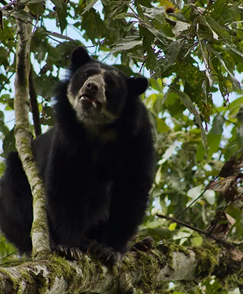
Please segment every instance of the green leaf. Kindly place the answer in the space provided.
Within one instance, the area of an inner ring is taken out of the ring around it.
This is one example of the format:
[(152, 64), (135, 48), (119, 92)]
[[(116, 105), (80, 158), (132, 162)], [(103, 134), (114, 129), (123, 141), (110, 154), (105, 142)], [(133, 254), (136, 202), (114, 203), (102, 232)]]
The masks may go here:
[(57, 8), (62, 9), (63, 5), (62, 7), (62, 1), (60, 0), (51, 0), (51, 1), (55, 6)]
[(99, 0), (94, 0), (90, 2), (85, 8), (82, 14), (84, 14), (90, 10), (98, 1)]
[(236, 16), (239, 12), (239, 6), (238, 4), (234, 4), (229, 6), (228, 7), (227, 2), (223, 1), (219, 1), (220, 4), (220, 2), (222, 3), (224, 7), (223, 12), (219, 17), (218, 19), (219, 23), (224, 24), (228, 23), (233, 22)]
[(162, 165), (164, 163), (171, 157), (175, 150), (176, 149), (176, 145), (171, 145), (170, 147), (166, 149), (165, 153), (163, 154), (162, 159), (157, 163), (160, 165)]
[(176, 24), (172, 30), (172, 31), (177, 38), (180, 34), (181, 35), (182, 32), (186, 30), (190, 27), (190, 24), (189, 24), (185, 22), (180, 21), (176, 21)]
[[(189, 240), (191, 241), (191, 245), (197, 247), (201, 246), (203, 243), (203, 239), (199, 234), (195, 234), (198, 236), (194, 236)], [(173, 292), (173, 294), (174, 294), (178, 292)], [(177, 293), (179, 294), (179, 292)]]
[(174, 231), (177, 227), (177, 223), (171, 223), (168, 228), (170, 231)]
[(3, 21), (3, 27), (4, 28), (0, 29), (0, 40), (3, 41), (6, 39), (9, 40), (14, 39), (14, 33), (9, 23), (5, 18)]
[(161, 173), (162, 166), (160, 166), (156, 173), (155, 180), (155, 182), (158, 186), (159, 184), (162, 176)]
[(61, 32), (62, 34), (65, 29), (66, 29), (67, 25), (67, 15), (68, 17), (67, 10), (67, 5), (64, 3), (62, 3), (62, 8), (60, 8), (56, 7), (57, 14), (58, 18), (57, 17), (58, 23), (56, 23), (60, 25)]
[[(145, 104), (147, 108), (152, 109), (158, 97), (156, 94), (152, 94), (148, 96), (145, 100)], [(157, 112), (155, 115), (157, 116)]]
[(111, 54), (113, 54), (117, 52), (126, 51), (130, 50), (137, 46), (141, 46), (142, 44), (142, 40), (131, 40), (131, 38), (126, 38), (128, 39), (123, 39), (121, 42), (117, 43), (115, 47), (111, 49)]
[(221, 114), (217, 114), (219, 115), (216, 115), (213, 121), (212, 129), (211, 129), (210, 133), (214, 135), (221, 135), (223, 132), (223, 126), (225, 121), (222, 115)]
[(199, 144), (198, 149), (197, 147), (196, 158), (196, 162), (198, 163), (202, 161), (205, 155), (205, 149), (202, 144)]
[(157, 56), (157, 55), (152, 47), (152, 45), (154, 42), (155, 37), (154, 36), (151, 32), (144, 27), (143, 26), (139, 26), (139, 32), (143, 39), (143, 48), (146, 52), (145, 64), (146, 64), (147, 69), (151, 69), (153, 72), (156, 65), (157, 61), (156, 62)]
[(138, 12), (140, 17), (141, 17), (140, 25), (150, 31), (159, 42), (164, 45), (168, 45), (168, 40), (172, 41), (173, 39), (163, 31), (166, 31), (163, 29), (166, 23), (165, 13), (165, 8), (163, 7), (156, 7), (148, 8), (144, 6), (140, 5), (138, 8)]
[(208, 159), (211, 159), (214, 153), (215, 153), (219, 150), (219, 146), (221, 141), (221, 136), (222, 136), (221, 134), (217, 134), (209, 133), (207, 137), (208, 149), (208, 155), (207, 153)]
[(6, 136), (9, 131), (7, 127), (6, 125), (5, 127), (4, 120), (4, 112), (2, 111), (0, 111), (0, 132), (4, 134)]
[(205, 47), (201, 41), (199, 39), (199, 46), (201, 55), (202, 53), (203, 60), (205, 67), (205, 73), (208, 80), (209, 85), (211, 88), (213, 84), (213, 80), (211, 76), (211, 71), (208, 69), (210, 69), (208, 57), (207, 58), (208, 53), (206, 52), (205, 51)]
[(82, 30), (85, 30), (85, 38), (87, 35), (87, 39), (89, 39), (96, 43), (97, 40), (101, 41), (99, 40), (104, 37), (107, 33), (105, 27), (104, 22), (101, 20), (99, 12), (95, 11), (94, 8), (91, 8), (88, 12), (83, 15), (82, 26)]
[(37, 3), (43, 2), (43, 0), (20, 0), (18, 3), (22, 5), (24, 4), (28, 4)]
[(205, 21), (209, 28), (214, 32), (222, 39), (228, 42), (231, 41), (229, 31), (224, 28), (226, 27), (222, 27), (215, 19), (210, 16), (205, 16)]
[(19, 9), (21, 10), (13, 11), (11, 15), (15, 18), (23, 21), (26, 22), (26, 23), (31, 21), (32, 19), (30, 15), (30, 14), (25, 11), (21, 9)]
[(224, 155), (225, 159), (226, 160), (230, 159), (239, 149), (240, 147), (237, 142), (238, 141), (234, 140), (228, 144), (225, 151)]
[(206, 151), (207, 149), (207, 140), (205, 131), (202, 124), (202, 121), (198, 112), (192, 102), (189, 96), (188, 95), (173, 87), (172, 90), (179, 95), (179, 96), (188, 110), (193, 114), (198, 125), (201, 131), (202, 142), (205, 149)]
[(162, 7), (154, 7), (150, 8), (140, 5), (144, 13), (143, 12), (143, 16), (145, 16), (149, 18), (150, 19), (156, 19), (160, 22), (164, 22), (165, 20), (165, 7), (161, 6)]
[(210, 46), (206, 45), (208, 50), (212, 52), (218, 59), (225, 69), (229, 75), (230, 78), (233, 84), (236, 88), (240, 88), (240, 82), (235, 78), (233, 73), (229, 70), (225, 63), (225, 62), (222, 58), (220, 54)]
[(7, 126), (1, 123), (0, 124), (0, 132), (4, 135), (6, 136), (8, 134), (9, 130)]
[(45, 31), (43, 31), (43, 34), (49, 36), (53, 36), (53, 37), (61, 39), (70, 41), (74, 41), (73, 39), (65, 35), (60, 34), (55, 32)]
[[(115, 20), (117, 16), (127, 12), (128, 5), (127, 4), (125, 1), (111, 1), (109, 5), (109, 14), (108, 12), (107, 17), (112, 19)], [(131, 13), (127, 14), (130, 15), (127, 17), (133, 17), (133, 14)], [(120, 19), (120, 18), (121, 17), (117, 18)]]
[[(165, 48), (166, 58), (163, 58), (163, 70), (165, 71), (175, 63), (179, 56), (180, 55), (185, 43), (185, 40), (180, 40), (172, 42), (169, 46), (168, 46)], [(181, 55), (180, 57), (182, 57)]]
[(118, 14), (117, 14), (113, 17), (111, 18), (114, 20), (119, 19), (123, 19), (127, 17), (131, 17), (133, 15), (130, 13), (120, 13)]
[(234, 113), (236, 108), (237, 109), (243, 105), (243, 96), (241, 97), (240, 97), (233, 101), (229, 104), (228, 109), (230, 112), (231, 115), (233, 111)]
[(196, 186), (192, 188), (187, 191), (187, 196), (193, 199), (196, 199), (203, 191), (203, 185), (199, 185), (197, 186)]
[(8, 153), (12, 151), (16, 151), (15, 142), (14, 131), (14, 127), (5, 137), (3, 141), (3, 149), (4, 153), (3, 151), (5, 157), (6, 157)]
[(226, 43), (226, 46), (231, 50), (241, 57), (243, 57), (243, 53), (238, 49), (236, 48), (236, 44), (230, 43)]
[(150, 78), (149, 81), (151, 87), (159, 92), (162, 92), (163, 89), (162, 85), (161, 80), (153, 79), (155, 78)]

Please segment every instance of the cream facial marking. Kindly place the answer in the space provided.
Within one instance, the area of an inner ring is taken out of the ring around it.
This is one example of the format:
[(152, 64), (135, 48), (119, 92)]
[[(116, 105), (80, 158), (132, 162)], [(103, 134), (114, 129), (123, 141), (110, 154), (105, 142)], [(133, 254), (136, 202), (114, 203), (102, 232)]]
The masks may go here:
[(105, 83), (104, 76), (105, 70), (100, 69), (101, 73), (91, 76), (87, 79), (76, 94), (72, 92), (71, 88), (72, 80), (71, 80), (67, 90), (67, 96), (70, 103), (72, 107), (75, 111), (77, 119), (82, 122), (87, 126), (91, 126), (100, 125), (111, 123), (118, 117), (106, 109), (107, 99), (105, 93)]
[(93, 103), (97, 104), (97, 102), (101, 103), (105, 103), (106, 102), (105, 91), (105, 83), (104, 78), (102, 74), (98, 74), (100, 75), (95, 75), (88, 78), (83, 85), (79, 91), (79, 96), (80, 94), (81, 99), (86, 99)]

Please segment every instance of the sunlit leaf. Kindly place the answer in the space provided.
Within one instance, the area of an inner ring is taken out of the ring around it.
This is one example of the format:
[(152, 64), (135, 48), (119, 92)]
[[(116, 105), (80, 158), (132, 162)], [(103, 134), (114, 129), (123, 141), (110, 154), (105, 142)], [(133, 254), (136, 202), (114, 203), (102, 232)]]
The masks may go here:
[(57, 8), (62, 9), (62, 1), (60, 0), (51, 0), (51, 1)]
[(20, 4), (24, 4), (29, 3), (27, 4), (36, 3), (43, 2), (43, 0), (20, 0), (19, 3)]
[(190, 26), (191, 25), (185, 22), (179, 21), (177, 21), (176, 24), (172, 30), (175, 36), (178, 37), (183, 31), (187, 30)]
[(195, 119), (199, 126), (201, 130), (202, 140), (204, 147), (206, 151), (207, 145), (207, 141), (206, 134), (203, 127), (202, 122), (202, 121), (198, 112), (192, 102), (189, 96), (186, 94), (178, 90), (173, 88), (173, 89), (179, 96), (183, 102), (184, 104), (190, 112), (194, 115)]
[(85, 8), (83, 12), (83, 14), (89, 11), (98, 1), (99, 0), (94, 0), (90, 1), (90, 2)]
[(234, 76), (232, 72), (230, 71), (225, 63), (225, 62), (222, 58), (218, 53), (218, 52), (213, 49), (209, 46), (207, 46), (208, 50), (212, 52), (218, 59), (222, 65), (229, 75), (229, 76), (231, 79), (235, 87), (238, 88), (240, 87), (240, 83), (239, 82)]
[(208, 155), (207, 153), (208, 158), (212, 158), (213, 154), (217, 152), (218, 151), (221, 140), (221, 135), (223, 134), (217, 134), (209, 133), (207, 137), (208, 147)]
[(165, 152), (162, 157), (162, 159), (157, 163), (160, 165), (162, 165), (165, 161), (169, 159), (175, 150), (176, 149), (176, 145), (171, 145)]
[(25, 11), (21, 9), (22, 10), (14, 11), (13, 10), (12, 16), (25, 22), (29, 22), (31, 21), (31, 17), (30, 14)]
[(159, 133), (168, 132), (170, 129), (167, 125), (164, 120), (157, 118), (156, 120), (157, 126), (157, 130)]
[(177, 225), (177, 223), (171, 223), (168, 228), (170, 231), (174, 231), (176, 229)]
[(187, 196), (194, 199), (198, 197), (202, 192), (203, 190), (203, 186), (201, 185), (194, 187), (187, 191)]
[(73, 39), (68, 36), (57, 33), (58, 32), (43, 31), (43, 34), (50, 36), (52, 36), (56, 38), (70, 41), (73, 41)]
[(206, 191), (205, 191), (203, 195), (204, 199), (206, 199), (207, 202), (211, 205), (213, 205), (215, 202), (215, 192), (212, 190), (208, 190)]
[(111, 50), (111, 54), (118, 52), (125, 51), (132, 49), (137, 46), (141, 46), (142, 45), (142, 41), (140, 40), (130, 40), (130, 38), (128, 39), (123, 39), (122, 42), (116, 44), (116, 47)]

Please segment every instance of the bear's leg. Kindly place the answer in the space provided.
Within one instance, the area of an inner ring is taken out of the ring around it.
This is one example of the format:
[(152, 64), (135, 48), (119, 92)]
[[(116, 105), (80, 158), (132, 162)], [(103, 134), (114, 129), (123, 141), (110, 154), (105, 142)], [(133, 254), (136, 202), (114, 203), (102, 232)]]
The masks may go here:
[(30, 254), (32, 247), (30, 234), (33, 216), (32, 209), (32, 198), (30, 188), (25, 174), (23, 170), (22, 165), (18, 156), (17, 152), (13, 152), (9, 154), (6, 160), (6, 168), (3, 176), (0, 183), (0, 226), (1, 230), (9, 241), (13, 243), (19, 250), (20, 253), (25, 253)]

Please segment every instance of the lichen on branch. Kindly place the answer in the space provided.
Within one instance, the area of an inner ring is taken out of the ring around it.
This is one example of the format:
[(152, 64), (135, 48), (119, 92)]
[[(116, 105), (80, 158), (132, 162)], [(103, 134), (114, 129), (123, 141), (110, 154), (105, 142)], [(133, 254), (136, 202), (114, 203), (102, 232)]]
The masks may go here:
[(17, 19), (18, 46), (17, 44), (16, 63), (15, 90), (15, 99), (14, 104), (16, 124), (15, 127), (15, 131), (16, 147), (31, 188), (31, 190), (33, 197), (33, 218), (32, 233), (33, 257), (37, 260), (44, 258), (50, 251), (49, 238), (45, 205), (45, 201), (44, 186), (42, 180), (39, 176), (37, 166), (33, 154), (31, 146), (32, 135), (30, 130), (28, 117), (29, 111), (29, 84), (30, 62), (30, 47), (32, 28), (31, 23), (26, 23)]

